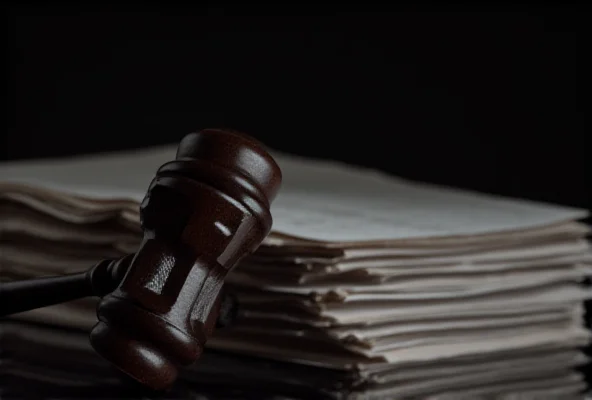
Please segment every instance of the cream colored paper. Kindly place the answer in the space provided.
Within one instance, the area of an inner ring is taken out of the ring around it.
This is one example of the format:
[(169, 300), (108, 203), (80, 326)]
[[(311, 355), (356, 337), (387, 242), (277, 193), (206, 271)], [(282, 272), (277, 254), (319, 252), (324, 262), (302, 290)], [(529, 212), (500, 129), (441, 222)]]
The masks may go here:
[[(581, 375), (568, 371), (584, 361), (578, 348), (590, 342), (590, 333), (582, 327), (583, 300), (592, 298), (592, 291), (578, 284), (591, 272), (592, 252), (585, 238), (591, 229), (575, 220), (588, 215), (582, 210), (502, 198), (412, 182), (373, 171), (330, 162), (306, 160), (284, 154), (276, 154), (284, 176), (283, 188), (272, 208), (274, 227), (261, 249), (230, 274), (228, 288), (239, 296), (241, 318), (235, 327), (218, 332), (207, 345), (211, 348), (341, 371), (357, 371), (366, 385), (363, 391), (354, 390), (347, 399), (398, 398), (460, 399), (491, 395), (504, 400), (550, 395), (572, 398), (582, 386)], [(19, 279), (84, 270), (97, 260), (134, 252), (141, 238), (138, 207), (158, 166), (174, 158), (175, 146), (60, 160), (0, 164), (0, 279)], [(84, 335), (96, 322), (94, 298), (18, 314), (13, 318), (78, 329)], [(25, 336), (23, 340), (55, 340), (44, 334), (39, 337)], [(85, 339), (79, 338), (73, 346), (83, 346)]]

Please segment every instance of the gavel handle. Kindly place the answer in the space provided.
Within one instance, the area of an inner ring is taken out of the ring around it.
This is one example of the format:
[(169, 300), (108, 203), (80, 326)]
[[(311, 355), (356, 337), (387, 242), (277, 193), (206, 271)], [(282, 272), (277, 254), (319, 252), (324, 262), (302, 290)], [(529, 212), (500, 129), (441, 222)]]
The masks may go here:
[(131, 260), (132, 256), (127, 256), (117, 260), (105, 260), (98, 263), (86, 272), (54, 277), (49, 277), (10, 282), (0, 284), (0, 317), (83, 298), (93, 296), (101, 297), (114, 290), (123, 278)]
[[(93, 296), (102, 297), (116, 289), (125, 276), (134, 255), (132, 254), (116, 260), (104, 260), (96, 264), (86, 272), (54, 277), (40, 278), (4, 283), (0, 283), (0, 318), (13, 314)], [(226, 327), (233, 323), (238, 311), (238, 303), (236, 298), (223, 290), (219, 303), (220, 310), (216, 323), (216, 327)]]
[(78, 274), (27, 280), (4, 283), (0, 284), (0, 317), (61, 303), (89, 296), (90, 286), (87, 280), (85, 273), (78, 273)]

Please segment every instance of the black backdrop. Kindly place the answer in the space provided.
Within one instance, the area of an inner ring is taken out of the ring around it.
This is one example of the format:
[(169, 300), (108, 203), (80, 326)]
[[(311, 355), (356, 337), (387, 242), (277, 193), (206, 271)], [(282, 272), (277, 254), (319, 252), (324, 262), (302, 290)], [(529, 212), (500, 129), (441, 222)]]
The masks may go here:
[(187, 132), (206, 127), (231, 127), (252, 134), (276, 149), (304, 155), (331, 158), (373, 167), (410, 178), (497, 193), (592, 208), (592, 163), (586, 142), (582, 57), (591, 44), (582, 34), (590, 16), (584, 9), (570, 6), (473, 6), (399, 5), (389, 11), (375, 7), (372, 12), (353, 6), (284, 7), (277, 9), (250, 6), (234, 7), (145, 6), (67, 5), (20, 5), (7, 6), (6, 22), (8, 66), (8, 127), (0, 155), (4, 159), (56, 156), (174, 142)]
[(186, 133), (206, 127), (229, 127), (245, 131), (277, 149), (298, 154), (335, 159), (377, 168), (409, 178), (592, 209), (592, 165), (589, 127), (584, 126), (591, 110), (584, 106), (586, 68), (582, 58), (591, 46), (583, 31), (591, 19), (585, 8), (565, 5), (528, 6), (398, 6), (387, 12), (376, 7), (370, 12), (357, 6), (284, 6), (280, 9), (248, 6), (234, 7), (143, 6), (65, 5), (26, 6), (22, 3), (5, 7), (8, 124), (0, 148), (1, 160), (69, 155), (176, 142)]

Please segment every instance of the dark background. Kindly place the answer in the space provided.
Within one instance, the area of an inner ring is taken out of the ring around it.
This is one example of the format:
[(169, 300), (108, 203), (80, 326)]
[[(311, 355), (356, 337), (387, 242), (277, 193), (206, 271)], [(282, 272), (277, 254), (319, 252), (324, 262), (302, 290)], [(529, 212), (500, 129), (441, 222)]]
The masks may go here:
[(584, 30), (591, 21), (589, 11), (582, 6), (553, 4), (516, 6), (422, 4), (372, 7), (330, 5), (266, 7), (191, 7), (170, 3), (128, 6), (61, 4), (4, 4), (8, 124), (0, 143), (1, 160), (71, 155), (176, 142), (188, 132), (207, 127), (227, 127), (245, 131), (277, 149), (295, 154), (336, 159), (376, 168), (408, 178), (592, 209), (592, 161), (589, 101), (585, 106), (590, 69), (582, 60), (592, 46)]
[(587, 10), (573, 5), (490, 6), (398, 5), (392, 8), (352, 6), (284, 6), (276, 9), (251, 6), (205, 7), (173, 5), (127, 6), (16, 3), (6, 6), (8, 126), (0, 151), (1, 159), (57, 156), (175, 142), (185, 134), (204, 127), (230, 127), (248, 132), (272, 147), (292, 153), (336, 159), (377, 168), (409, 178), (582, 207), (592, 209), (592, 162), (585, 124), (589, 109), (584, 104), (584, 54), (591, 46), (583, 30), (590, 20)]

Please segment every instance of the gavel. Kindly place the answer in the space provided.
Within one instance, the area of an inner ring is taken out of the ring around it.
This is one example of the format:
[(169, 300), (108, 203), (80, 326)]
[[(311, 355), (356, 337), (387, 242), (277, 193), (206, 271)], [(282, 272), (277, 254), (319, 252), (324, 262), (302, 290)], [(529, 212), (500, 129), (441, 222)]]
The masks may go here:
[(97, 353), (134, 379), (154, 390), (166, 390), (174, 383), (181, 368), (198, 360), (208, 339), (215, 329), (222, 307), (222, 319), (226, 318), (223, 285), (226, 275), (242, 258), (256, 250), (270, 231), (272, 224), (270, 206), (280, 187), (282, 178), (280, 168), (261, 143), (242, 133), (226, 130), (209, 129), (184, 136), (179, 145), (175, 160), (166, 163), (158, 169), (140, 206), (140, 218), (144, 236), (137, 252), (119, 259), (101, 261), (87, 271), (77, 274), (4, 283), (0, 285), (0, 317), (90, 296), (101, 296), (97, 309), (98, 322), (90, 332), (90, 343)]

